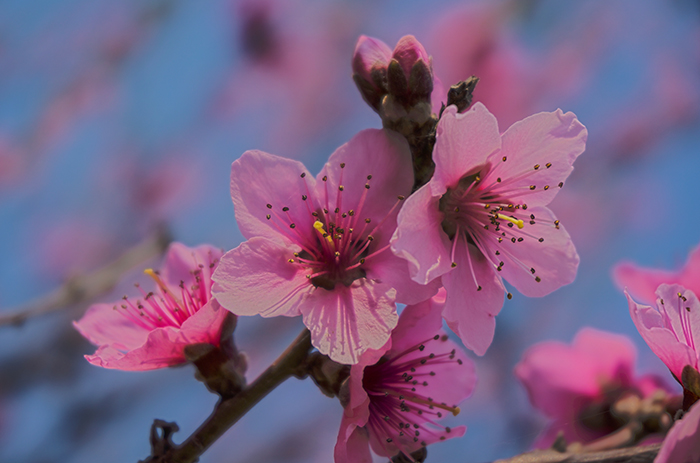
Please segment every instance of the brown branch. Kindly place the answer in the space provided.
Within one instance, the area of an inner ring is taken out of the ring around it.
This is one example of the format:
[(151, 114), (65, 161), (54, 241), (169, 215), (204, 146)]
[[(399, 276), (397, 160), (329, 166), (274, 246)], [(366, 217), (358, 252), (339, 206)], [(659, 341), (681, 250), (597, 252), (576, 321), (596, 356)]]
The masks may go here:
[(9, 325), (19, 326), (30, 318), (51, 313), (72, 305), (91, 300), (113, 289), (123, 274), (139, 264), (163, 253), (172, 239), (166, 228), (161, 227), (155, 234), (128, 250), (112, 262), (90, 273), (73, 277), (60, 287), (48, 294), (28, 303), (17, 309), (0, 314), (0, 326)]
[(255, 405), (274, 389), (290, 377), (305, 375), (303, 368), (311, 348), (310, 333), (305, 328), (279, 358), (245, 389), (233, 397), (219, 402), (213, 412), (197, 430), (180, 445), (172, 447), (154, 445), (153, 448), (167, 448), (164, 452), (153, 455), (139, 463), (193, 463), (220, 437)]
[(553, 449), (541, 450), (537, 450), (516, 456), (508, 459), (500, 460), (493, 463), (652, 463), (660, 450), (661, 444), (654, 444), (646, 446), (639, 446), (595, 452), (586, 452), (582, 453), (568, 452), (559, 452)]

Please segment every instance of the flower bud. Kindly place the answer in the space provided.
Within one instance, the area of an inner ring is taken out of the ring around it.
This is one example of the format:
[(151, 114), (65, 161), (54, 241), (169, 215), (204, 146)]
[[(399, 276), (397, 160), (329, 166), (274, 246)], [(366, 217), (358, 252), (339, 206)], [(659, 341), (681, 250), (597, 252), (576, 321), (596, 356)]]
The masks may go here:
[(382, 41), (362, 35), (358, 40), (352, 60), (353, 78), (361, 94), (365, 100), (372, 108), (376, 110), (383, 95), (387, 93), (387, 68), (392, 55), (391, 49)]
[(431, 60), (421, 43), (413, 35), (409, 35), (401, 38), (397, 44), (392, 55), (392, 62), (395, 60), (400, 66), (403, 71), (407, 84), (409, 96), (414, 100), (418, 100), (429, 98), (433, 89), (433, 77)]

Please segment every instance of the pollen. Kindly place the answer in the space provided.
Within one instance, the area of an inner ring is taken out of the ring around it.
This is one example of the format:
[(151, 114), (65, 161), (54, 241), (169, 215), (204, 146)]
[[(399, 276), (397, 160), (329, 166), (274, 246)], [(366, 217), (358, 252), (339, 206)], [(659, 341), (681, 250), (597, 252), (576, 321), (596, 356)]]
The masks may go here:
[(495, 216), (497, 219), (501, 219), (506, 220), (517, 226), (520, 230), (524, 227), (524, 223), (523, 220), (519, 219), (514, 219), (516, 218), (506, 216), (502, 214), (496, 213)]

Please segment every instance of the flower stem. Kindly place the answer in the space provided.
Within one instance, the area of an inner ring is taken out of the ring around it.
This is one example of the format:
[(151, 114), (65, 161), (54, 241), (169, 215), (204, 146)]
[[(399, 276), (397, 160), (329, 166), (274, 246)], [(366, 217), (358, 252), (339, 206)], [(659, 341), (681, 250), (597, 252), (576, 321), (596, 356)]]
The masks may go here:
[(192, 463), (232, 426), (271, 391), (292, 376), (302, 374), (302, 367), (311, 349), (310, 332), (305, 328), (276, 361), (271, 364), (258, 378), (242, 391), (233, 397), (219, 402), (212, 413), (200, 427), (180, 445), (168, 447), (164, 452), (151, 456), (141, 463)]

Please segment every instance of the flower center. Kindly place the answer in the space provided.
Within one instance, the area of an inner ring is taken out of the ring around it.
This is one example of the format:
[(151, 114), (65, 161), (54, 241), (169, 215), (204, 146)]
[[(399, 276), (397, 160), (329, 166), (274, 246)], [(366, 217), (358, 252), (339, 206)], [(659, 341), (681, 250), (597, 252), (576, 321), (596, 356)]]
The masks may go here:
[(370, 399), (370, 417), (367, 425), (372, 428), (373, 432), (390, 444), (394, 444), (402, 452), (408, 455), (419, 446), (426, 446), (425, 436), (439, 435), (439, 440), (444, 440), (451, 431), (450, 427), (443, 427), (434, 422), (434, 419), (443, 417), (443, 412), (448, 412), (456, 416), (460, 411), (459, 407), (440, 402), (427, 395), (426, 391), (430, 382), (450, 380), (447, 378), (438, 378), (435, 366), (447, 364), (463, 364), (462, 360), (455, 358), (456, 350), (440, 353), (426, 353), (426, 348), (430, 343), (439, 351), (439, 344), (447, 340), (447, 335), (435, 336), (410, 348), (391, 358), (382, 358), (377, 364), (364, 368), (363, 385)]
[(185, 320), (201, 309), (211, 298), (211, 276), (219, 261), (210, 257), (209, 265), (197, 264), (196, 268), (190, 271), (190, 278), (188, 282), (180, 281), (178, 290), (165, 284), (158, 272), (152, 269), (145, 269), (144, 273), (153, 279), (156, 283), (157, 291), (145, 292), (138, 283), (136, 285), (144, 299), (138, 298), (134, 302), (127, 296), (122, 297), (123, 303), (114, 306), (113, 310), (118, 310), (121, 314), (139, 326), (150, 331), (156, 328), (168, 326), (179, 328)]
[[(377, 239), (385, 234), (383, 228), (388, 219), (394, 212), (404, 197), (398, 195), (398, 200), (382, 219), (376, 225), (370, 217), (361, 218), (371, 184), (372, 175), (368, 175), (363, 191), (354, 210), (343, 206), (343, 198), (345, 190), (343, 183), (343, 170), (346, 163), (340, 163), (341, 172), (334, 205), (329, 199), (329, 187), (327, 175), (321, 178), (325, 185), (325, 198), (313, 198), (307, 184), (302, 200), (306, 203), (308, 218), (312, 223), (311, 234), (300, 231), (289, 212), (289, 207), (283, 206), (281, 215), (271, 204), (267, 204), (269, 212), (266, 217), (276, 229), (302, 249), (287, 260), (291, 264), (303, 268), (311, 285), (331, 291), (339, 284), (349, 288), (355, 281), (366, 277), (365, 264), (389, 248), (388, 239)], [(305, 173), (300, 176), (306, 185)]]

